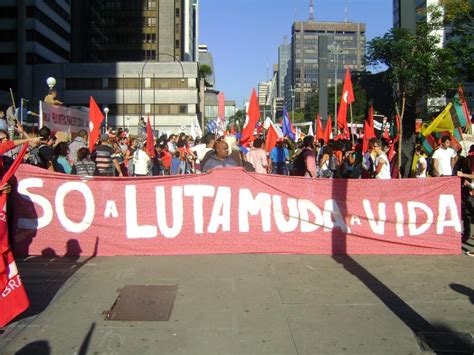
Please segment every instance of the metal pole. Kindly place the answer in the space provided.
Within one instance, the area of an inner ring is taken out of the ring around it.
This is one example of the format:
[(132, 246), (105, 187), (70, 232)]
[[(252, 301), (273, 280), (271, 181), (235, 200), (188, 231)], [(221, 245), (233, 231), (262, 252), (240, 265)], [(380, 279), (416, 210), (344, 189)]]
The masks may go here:
[(155, 120), (156, 109), (155, 108), (155, 94), (156, 84), (155, 73), (153, 73), (153, 127), (154, 131), (156, 129)]
[(292, 94), (292, 116), (291, 121), (293, 124), (294, 120), (294, 118), (295, 112), (294, 114), (295, 96), (295, 91), (294, 87), (291, 88)]
[(335, 100), (334, 115), (334, 128), (335, 136), (337, 136), (337, 79), (338, 59), (338, 47), (336, 46), (334, 50), (335, 50), (334, 54), (335, 70), (334, 83), (335, 93), (334, 102)]
[[(23, 124), (23, 98), (21, 98), (20, 101), (20, 122), (22, 126)], [(12, 140), (15, 137), (11, 137)]]
[(122, 101), (122, 125), (125, 130), (125, 107), (126, 109), (125, 100), (125, 81), (124, 74), (122, 74), (122, 90), (123, 94)]

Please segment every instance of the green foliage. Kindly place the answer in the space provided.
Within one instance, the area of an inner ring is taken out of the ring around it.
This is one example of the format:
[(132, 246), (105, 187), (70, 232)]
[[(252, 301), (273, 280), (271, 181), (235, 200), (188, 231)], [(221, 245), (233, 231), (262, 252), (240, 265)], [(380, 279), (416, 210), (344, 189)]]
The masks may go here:
[(208, 65), (204, 64), (200, 64), (198, 70), (199, 77), (204, 80), (205, 84), (205, 86), (210, 86), (206, 79), (213, 73), (212, 68)]

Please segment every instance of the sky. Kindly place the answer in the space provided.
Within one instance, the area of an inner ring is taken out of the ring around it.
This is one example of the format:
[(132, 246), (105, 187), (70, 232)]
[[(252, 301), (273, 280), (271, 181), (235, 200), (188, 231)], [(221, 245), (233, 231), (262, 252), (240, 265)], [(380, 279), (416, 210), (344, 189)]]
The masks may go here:
[[(278, 63), (278, 48), (286, 34), (289, 44), (291, 40), (291, 27), (294, 21), (309, 20), (309, 0), (200, 0), (200, 29), (199, 40), (200, 44), (207, 44), (209, 52), (213, 55), (216, 84), (215, 88), (224, 92), (227, 100), (235, 100), (237, 107), (242, 108), (244, 100), (248, 100), (253, 88), (257, 89), (258, 83), (267, 80), (267, 66), (268, 68), (268, 81), (272, 77), (273, 64)], [(393, 0), (315, 0), (315, 21), (345, 21), (345, 3), (347, 3), (348, 14), (347, 18), (349, 22), (361, 22), (366, 24), (366, 36), (368, 41), (387, 32), (392, 26), (393, 19), (392, 6)]]

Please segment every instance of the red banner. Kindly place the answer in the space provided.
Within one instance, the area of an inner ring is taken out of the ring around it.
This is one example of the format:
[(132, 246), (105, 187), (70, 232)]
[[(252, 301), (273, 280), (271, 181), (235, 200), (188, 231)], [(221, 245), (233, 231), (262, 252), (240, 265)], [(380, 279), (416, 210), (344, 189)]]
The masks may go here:
[[(9, 245), (7, 211), (7, 194), (1, 192), (0, 197), (0, 327), (3, 327), (29, 307), (29, 300), (21, 280), (12, 252)], [(28, 144), (24, 144), (15, 161), (0, 181), (0, 187), (8, 182), (15, 173), (20, 165), (27, 150)]]
[(369, 254), (461, 254), (460, 190), (458, 177), (400, 180), (369, 180), (313, 179), (249, 173), (239, 168), (215, 170), (209, 174), (164, 177), (122, 178), (97, 177), (88, 179), (52, 173), (30, 166), (22, 166), (17, 174), (18, 181), (17, 192), (13, 193), (14, 221), (15, 226), (14, 245), (15, 251), (22, 254), (92, 255), (96, 247), (97, 255), (173, 255), (239, 253)]

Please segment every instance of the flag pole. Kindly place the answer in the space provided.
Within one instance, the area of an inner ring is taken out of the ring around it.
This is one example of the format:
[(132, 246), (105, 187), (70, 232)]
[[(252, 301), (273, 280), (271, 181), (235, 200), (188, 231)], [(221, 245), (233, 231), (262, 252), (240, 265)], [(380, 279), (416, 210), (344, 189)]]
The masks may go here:
[(10, 87), (10, 92), (13, 105), (13, 107), (16, 111), (16, 106), (15, 101), (12, 90)]
[(353, 126), (353, 117), (352, 104), (349, 105), (350, 111), (350, 116), (351, 128), (350, 132), (352, 144), (354, 147), (354, 143)]
[[(399, 169), (398, 173), (398, 177), (402, 179), (401, 172), (401, 161), (403, 137), (403, 118), (405, 111), (405, 104), (406, 100), (405, 93), (403, 93), (402, 102), (402, 110), (400, 116), (399, 114), (400, 120), (399, 134), (399, 138), (398, 143), (399, 143), (398, 156), (398, 169)], [(396, 106), (397, 111), (398, 111), (398, 107)]]

